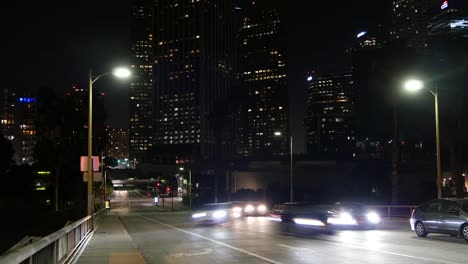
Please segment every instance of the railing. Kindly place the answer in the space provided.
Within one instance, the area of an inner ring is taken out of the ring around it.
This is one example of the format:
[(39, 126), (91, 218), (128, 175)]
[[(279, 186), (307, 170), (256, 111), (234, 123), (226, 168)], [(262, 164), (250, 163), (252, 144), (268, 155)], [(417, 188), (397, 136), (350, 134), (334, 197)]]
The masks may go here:
[(391, 205), (389, 206), (365, 206), (366, 208), (370, 208), (375, 210), (377, 212), (383, 217), (407, 218), (409, 218), (410, 217), (412, 212), (417, 206), (413, 205)]
[[(74, 254), (79, 246), (92, 234), (93, 229), (92, 216), (87, 216), (45, 237), (34, 243), (15, 250), (4, 256), (0, 257), (0, 264), (25, 263), (48, 263), (46, 264), (66, 263)], [(101, 213), (107, 209), (102, 209), (94, 214), (94, 221), (96, 222)]]

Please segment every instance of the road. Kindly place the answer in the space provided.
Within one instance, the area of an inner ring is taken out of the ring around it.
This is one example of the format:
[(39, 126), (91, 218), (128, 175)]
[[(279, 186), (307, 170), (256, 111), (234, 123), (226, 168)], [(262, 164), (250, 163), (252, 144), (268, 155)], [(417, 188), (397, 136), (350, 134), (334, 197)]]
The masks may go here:
[(120, 215), (120, 219), (138, 249), (147, 263), (273, 263), (335, 263), (443, 263), (447, 264), (460, 263), (467, 263), (467, 254), (468, 244), (463, 239), (442, 235), (431, 234), (425, 239), (419, 238), (410, 230), (406, 221), (398, 222), (393, 221), (385, 223), (375, 230), (342, 230), (332, 234), (320, 234), (304, 236), (284, 235), (279, 232), (279, 223), (273, 222), (262, 217), (250, 217), (215, 226), (197, 226), (192, 224), (190, 220), (190, 214), (186, 212), (165, 212), (152, 206), (150, 201), (142, 199), (137, 202), (117, 202), (118, 206), (113, 210)]

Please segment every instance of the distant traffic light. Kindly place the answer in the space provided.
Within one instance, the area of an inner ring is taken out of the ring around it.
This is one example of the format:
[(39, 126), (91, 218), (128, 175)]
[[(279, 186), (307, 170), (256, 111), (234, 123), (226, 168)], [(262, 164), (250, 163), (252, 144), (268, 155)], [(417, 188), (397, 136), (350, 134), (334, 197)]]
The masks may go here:
[(161, 185), (160, 181), (159, 183), (158, 181), (156, 184), (157, 187), (160, 187)]
[(169, 193), (170, 193), (171, 189), (168, 185), (166, 188), (166, 192)]

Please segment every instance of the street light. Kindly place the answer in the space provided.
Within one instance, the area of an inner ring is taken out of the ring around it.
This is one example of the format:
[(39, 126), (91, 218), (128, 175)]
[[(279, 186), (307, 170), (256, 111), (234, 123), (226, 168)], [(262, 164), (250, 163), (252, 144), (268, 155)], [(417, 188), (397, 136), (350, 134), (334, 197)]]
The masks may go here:
[[(293, 137), (291, 136), (289, 137), (290, 141), (290, 202), (293, 202)], [(282, 135), (282, 133), (278, 131), (275, 131), (274, 134), (275, 137), (281, 137)]]
[(87, 214), (93, 217), (94, 206), (93, 187), (93, 175), (92, 152), (92, 124), (93, 116), (92, 112), (93, 90), (93, 83), (97, 81), (101, 77), (112, 74), (118, 78), (128, 78), (130, 75), (130, 71), (125, 68), (120, 67), (115, 69), (112, 73), (106, 73), (96, 76), (92, 76), (92, 68), (89, 69), (89, 101), (88, 124), (88, 166), (87, 170), (88, 180), (88, 199)]
[[(192, 176), (191, 178), (192, 172), (190, 168), (188, 169), (189, 175), (189, 186), (188, 190), (189, 198), (189, 207), (191, 210), (192, 206), (192, 184), (191, 180)], [(179, 169), (180, 171), (184, 171), (184, 167), (180, 167)]]
[(437, 187), (437, 195), (440, 200), (442, 197), (441, 165), (440, 156), (440, 145), (439, 122), (438, 99), (438, 93), (437, 88), (432, 89), (425, 87), (425, 86), (423, 81), (415, 79), (405, 81), (403, 88), (404, 87), (407, 91), (416, 92), (420, 90), (425, 89), (429, 91), (434, 97), (435, 109), (435, 119), (436, 141), (436, 155), (437, 177), (436, 181)]

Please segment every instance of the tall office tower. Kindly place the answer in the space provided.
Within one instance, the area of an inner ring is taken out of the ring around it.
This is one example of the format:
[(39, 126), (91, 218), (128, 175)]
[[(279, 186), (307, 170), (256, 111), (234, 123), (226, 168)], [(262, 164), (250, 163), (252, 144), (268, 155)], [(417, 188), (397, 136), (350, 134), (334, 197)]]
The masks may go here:
[[(240, 51), (240, 72), (242, 92), (245, 99), (243, 107), (244, 115), (246, 119), (242, 137), (243, 139), (241, 153), (246, 156), (284, 155), (289, 153), (288, 97), (287, 76), (287, 41), (285, 29), (286, 23), (285, 19), (286, 9), (283, 5), (284, 1), (261, 0), (263, 1), (248, 1), (241, 6)], [(275, 132), (282, 132), (280, 137), (275, 137)]]
[(392, 20), (393, 28), (391, 32), (391, 39), (403, 41), (407, 46), (417, 48), (428, 47), (427, 38), (428, 31), (427, 27), (431, 14), (431, 10), (435, 3), (440, 2), (437, 0), (392, 0), (393, 7)]
[(233, 150), (232, 141), (233, 133), (231, 124), (232, 112), (230, 108), (233, 89), (236, 83), (235, 68), (236, 51), (235, 38), (237, 33), (235, 19), (236, 11), (232, 1), (218, 0), (155, 0), (155, 69), (155, 140), (156, 144), (155, 148), (165, 153), (171, 153), (177, 162), (189, 162), (195, 159), (220, 158), (224, 155), (230, 155)]
[(15, 115), (15, 111), (17, 103), (16, 97), (16, 93), (10, 89), (4, 88), (0, 90), (0, 128), (3, 132), (4, 135), (8, 140), (13, 141), (15, 137), (16, 133)]
[(34, 160), (33, 154), (35, 146), (37, 142), (37, 131), (35, 122), (37, 118), (37, 102), (35, 97), (23, 97), (9, 89), (2, 89), (0, 92), (0, 126), (6, 138), (11, 141), (14, 151), (14, 156), (13, 158), (17, 164), (32, 164)]
[(129, 126), (129, 139), (130, 155), (132, 159), (140, 158), (146, 150), (152, 147), (153, 143), (153, 126), (154, 122), (153, 117), (154, 106), (153, 101), (153, 70), (154, 56), (153, 22), (154, 0), (131, 0), (130, 43), (131, 63), (132, 77), (130, 87)]
[(37, 102), (35, 97), (19, 97), (18, 100), (16, 119), (16, 124), (19, 128), (19, 140), (20, 138), (19, 147), (14, 151), (18, 151), (15, 155), (17, 158), (17, 163), (24, 164), (31, 164), (35, 161), (33, 155), (35, 146), (37, 142), (37, 130), (36, 126), (37, 114)]
[(440, 2), (440, 8), (438, 4), (432, 8), (430, 13), (432, 18), (429, 23), (429, 32), (431, 36), (436, 36), (455, 38), (468, 38), (468, 0), (452, 0), (450, 1), (446, 0)]
[(109, 149), (108, 156), (118, 159), (122, 159), (129, 158), (129, 146), (128, 129), (120, 129), (110, 128), (107, 130), (108, 134), (108, 139), (111, 145), (111, 148)]
[(348, 154), (352, 152), (355, 138), (354, 131), (353, 117), (354, 111), (354, 91), (352, 73), (350, 72), (323, 74), (317, 74), (313, 71), (307, 76), (308, 94), (308, 113), (306, 123), (307, 145), (307, 149), (309, 153)]

